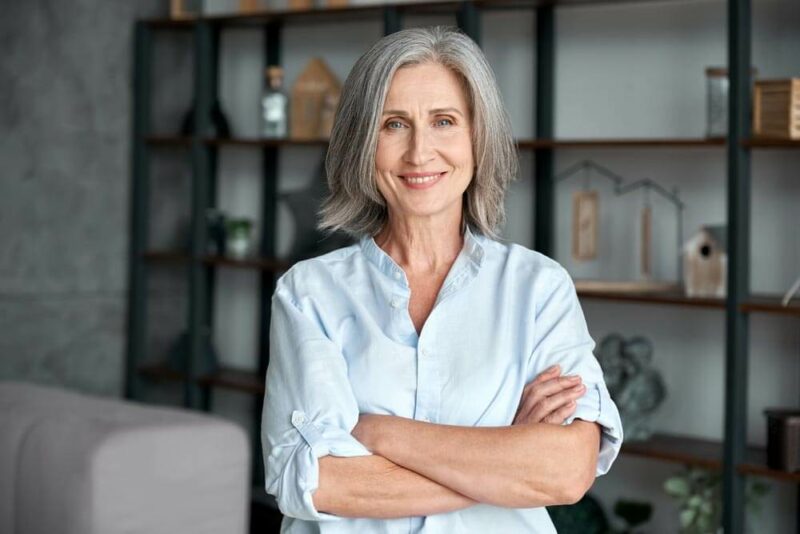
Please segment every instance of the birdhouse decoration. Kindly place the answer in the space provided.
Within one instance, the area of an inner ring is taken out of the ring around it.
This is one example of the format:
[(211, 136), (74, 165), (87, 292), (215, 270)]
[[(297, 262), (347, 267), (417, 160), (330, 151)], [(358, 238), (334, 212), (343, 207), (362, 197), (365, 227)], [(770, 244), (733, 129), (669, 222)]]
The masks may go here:
[(292, 138), (304, 140), (326, 139), (330, 137), (333, 115), (338, 104), (341, 91), (341, 83), (326, 64), (320, 58), (315, 58), (310, 61), (293, 86), (291, 93), (290, 134)]
[(683, 253), (684, 258), (685, 288), (686, 294), (691, 297), (726, 297), (727, 267), (727, 230), (725, 225), (721, 226), (704, 226), (685, 243)]

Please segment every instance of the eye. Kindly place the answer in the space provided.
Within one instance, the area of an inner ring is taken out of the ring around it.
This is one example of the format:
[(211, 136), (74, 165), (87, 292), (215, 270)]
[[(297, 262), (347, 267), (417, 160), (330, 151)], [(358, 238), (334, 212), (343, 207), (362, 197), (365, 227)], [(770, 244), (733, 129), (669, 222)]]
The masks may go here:
[(392, 129), (400, 129), (404, 127), (404, 125), (401, 121), (397, 120), (389, 120), (385, 125), (386, 128), (391, 130)]
[(453, 125), (453, 121), (449, 118), (441, 118), (437, 120), (435, 124), (438, 126), (448, 126)]

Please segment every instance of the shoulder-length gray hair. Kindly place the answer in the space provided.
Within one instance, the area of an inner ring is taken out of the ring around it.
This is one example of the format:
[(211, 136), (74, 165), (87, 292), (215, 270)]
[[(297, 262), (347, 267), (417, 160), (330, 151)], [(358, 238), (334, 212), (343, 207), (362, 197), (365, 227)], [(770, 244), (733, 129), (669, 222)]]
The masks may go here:
[(354, 237), (375, 236), (385, 224), (388, 216), (386, 203), (376, 184), (375, 157), (384, 102), (394, 75), (399, 68), (426, 63), (438, 63), (450, 69), (460, 77), (466, 90), (471, 117), (472, 143), (476, 168), (475, 174), (465, 193), (464, 221), (479, 233), (497, 239), (496, 231), (505, 223), (504, 200), (507, 185), (517, 177), (518, 159), (510, 124), (494, 75), (480, 48), (468, 37), (456, 29), (441, 26), (429, 28), (407, 29), (384, 37), (359, 58), (346, 79), (334, 121), (325, 166), (330, 193), (321, 206), (318, 228), (332, 232), (340, 230)]

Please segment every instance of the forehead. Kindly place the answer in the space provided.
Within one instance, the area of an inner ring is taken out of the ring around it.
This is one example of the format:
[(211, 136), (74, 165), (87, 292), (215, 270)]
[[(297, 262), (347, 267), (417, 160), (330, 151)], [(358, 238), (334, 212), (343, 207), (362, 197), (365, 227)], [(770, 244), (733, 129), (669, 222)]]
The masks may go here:
[(466, 92), (462, 80), (459, 75), (441, 64), (427, 63), (403, 67), (397, 70), (390, 84), (385, 103), (384, 109), (394, 109), (406, 106), (432, 108), (447, 107), (456, 107), (464, 112), (468, 111)]

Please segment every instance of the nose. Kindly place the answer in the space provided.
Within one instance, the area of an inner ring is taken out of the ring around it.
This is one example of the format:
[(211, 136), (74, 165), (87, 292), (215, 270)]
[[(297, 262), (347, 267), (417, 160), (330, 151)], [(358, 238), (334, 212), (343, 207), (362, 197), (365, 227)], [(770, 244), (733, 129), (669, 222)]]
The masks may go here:
[(404, 156), (405, 162), (411, 165), (418, 166), (423, 166), (434, 158), (435, 154), (433, 143), (425, 129), (415, 129), (413, 133), (409, 138), (407, 149)]

